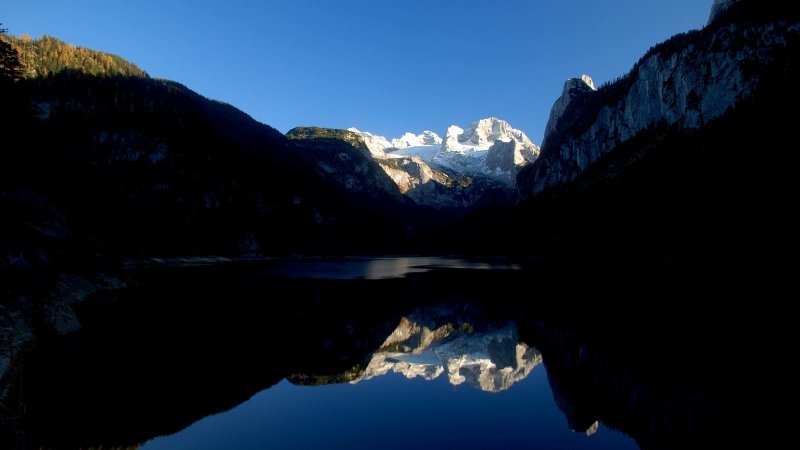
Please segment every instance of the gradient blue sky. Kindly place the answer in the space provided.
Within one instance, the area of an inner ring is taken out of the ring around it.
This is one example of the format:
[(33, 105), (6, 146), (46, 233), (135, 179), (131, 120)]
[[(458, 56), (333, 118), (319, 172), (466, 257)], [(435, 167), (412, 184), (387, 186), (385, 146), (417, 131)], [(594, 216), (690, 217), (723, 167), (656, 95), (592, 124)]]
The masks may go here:
[(52, 35), (74, 44), (117, 54), (139, 65), (152, 76), (176, 80), (205, 96), (230, 103), (283, 132), (301, 124), (341, 128), (354, 127), (391, 137), (429, 129), (442, 134), (450, 124), (464, 125), (488, 116), (502, 117), (540, 143), (551, 105), (560, 94), (565, 78), (588, 73), (600, 84), (624, 74), (649, 47), (677, 33), (704, 26), (713, 0), (501, 0), (485, 1), (403, 0), (188, 0), (2, 0), (0, 20), (11, 34)]

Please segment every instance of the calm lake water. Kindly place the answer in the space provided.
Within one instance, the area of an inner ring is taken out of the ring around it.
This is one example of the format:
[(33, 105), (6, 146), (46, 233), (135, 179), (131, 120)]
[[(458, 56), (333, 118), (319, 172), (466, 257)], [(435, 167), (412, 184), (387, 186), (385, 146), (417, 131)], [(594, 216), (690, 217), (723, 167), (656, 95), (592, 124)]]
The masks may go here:
[(434, 449), (451, 448), (474, 449), (496, 448), (633, 449), (638, 448), (630, 437), (602, 426), (592, 435), (570, 431), (564, 415), (555, 404), (544, 368), (540, 367), (528, 377), (506, 391), (498, 393), (486, 393), (468, 386), (452, 386), (444, 376), (428, 382), (420, 378), (408, 379), (399, 374), (391, 374), (353, 385), (340, 384), (312, 387), (296, 386), (286, 381), (260, 393), (232, 410), (200, 420), (181, 432), (147, 442), (142, 449), (309, 449), (314, 448), (383, 449)]
[[(132, 288), (106, 295), (79, 309), (83, 330), (72, 335), (44, 340), (25, 356), (23, 377), (11, 387), (24, 412), (13, 431), (28, 448), (256, 449), (365, 448), (511, 448), (566, 449), (687, 448), (716, 443), (736, 411), (723, 377), (733, 382), (749, 374), (727, 372), (727, 363), (739, 354), (728, 345), (735, 330), (712, 317), (685, 314), (676, 294), (696, 280), (691, 272), (629, 266), (564, 264), (526, 260), (397, 257), (393, 258), (283, 259), (245, 263), (153, 267), (131, 271)], [(660, 286), (643, 303), (641, 286)], [(633, 277), (645, 284), (620, 283)]]

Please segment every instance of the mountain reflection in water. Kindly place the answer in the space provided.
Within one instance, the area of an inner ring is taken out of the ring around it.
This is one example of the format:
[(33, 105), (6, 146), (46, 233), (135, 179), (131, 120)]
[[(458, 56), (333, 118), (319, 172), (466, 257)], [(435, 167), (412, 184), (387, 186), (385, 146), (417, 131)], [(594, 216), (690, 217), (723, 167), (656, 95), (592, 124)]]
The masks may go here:
[[(233, 410), (207, 418), (174, 435), (155, 439), (142, 446), (147, 450), (186, 448), (203, 449), (228, 448), (452, 448), (520, 447), (532, 443), (553, 447), (635, 449), (635, 443), (623, 434), (605, 429), (599, 438), (587, 438), (599, 429), (597, 422), (585, 433), (573, 433), (566, 427), (549, 391), (544, 371), (514, 391), (505, 391), (529, 376), (542, 359), (538, 351), (519, 341), (515, 322), (488, 323), (480, 319), (479, 310), (469, 305), (431, 305), (419, 309), (404, 317), (368, 361), (365, 368), (358, 367), (326, 379), (296, 375), (258, 394)], [(451, 386), (469, 385), (467, 390), (447, 388)]]
[[(508, 389), (513, 384), (527, 377), (542, 360), (540, 352), (519, 341), (515, 323), (496, 325), (490, 330), (476, 330), (473, 324), (459, 317), (458, 311), (451, 307), (438, 307), (419, 310), (402, 319), (397, 327), (370, 358), (362, 374), (352, 382), (367, 380), (392, 372), (402, 374), (408, 378), (420, 377), (429, 380), (435, 379), (445, 373), (449, 383), (456, 386), (464, 383), (487, 392), (497, 392)], [(448, 317), (452, 320), (443, 322)]]
[[(149, 269), (134, 274), (136, 287), (99, 299), (81, 310), (82, 331), (72, 335), (43, 340), (26, 356), (20, 378), (3, 387), (18, 404), (2, 406), (7, 410), (22, 411), (18, 418), (4, 416), (2, 436), (11, 442), (1, 448), (64, 449), (134, 446), (149, 448), (390, 448), (492, 447), (539, 448), (694, 448), (724, 442), (729, 420), (743, 413), (735, 406), (747, 396), (738, 391), (735, 403), (728, 385), (740, 386), (753, 375), (745, 369), (730, 373), (727, 365), (743, 348), (729, 346), (737, 323), (696, 313), (686, 316), (676, 294), (696, 280), (692, 272), (652, 271), (639, 265), (626, 267), (625, 274), (652, 285), (668, 286), (640, 307), (593, 300), (611, 293), (627, 300), (641, 295), (641, 288), (608, 283), (620, 266), (572, 267), (475, 263), (438, 259), (381, 260), (311, 260), (312, 269), (295, 260), (243, 265)], [(524, 298), (498, 296), (497, 292), (529, 292)], [(583, 283), (564, 283), (566, 273)], [(680, 348), (680, 363), (668, 357)], [(329, 276), (340, 262), (339, 276)]]

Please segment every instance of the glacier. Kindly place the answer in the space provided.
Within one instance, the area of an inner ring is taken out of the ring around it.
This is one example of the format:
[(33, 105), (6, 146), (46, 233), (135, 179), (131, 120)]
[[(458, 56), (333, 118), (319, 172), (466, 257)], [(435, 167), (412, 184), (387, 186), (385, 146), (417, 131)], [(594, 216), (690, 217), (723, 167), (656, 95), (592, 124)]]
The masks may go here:
[(433, 131), (427, 130), (419, 134), (408, 132), (399, 138), (391, 139), (353, 128), (348, 129), (361, 135), (373, 157), (378, 160), (384, 159), (417, 158), (435, 170), (443, 172), (452, 177), (479, 177), (489, 179), (506, 187), (514, 188), (517, 170), (535, 161), (538, 157), (540, 150), (523, 131), (514, 128), (507, 122), (495, 117), (488, 117), (474, 122), (463, 128), (457, 125), (449, 126), (443, 138)]

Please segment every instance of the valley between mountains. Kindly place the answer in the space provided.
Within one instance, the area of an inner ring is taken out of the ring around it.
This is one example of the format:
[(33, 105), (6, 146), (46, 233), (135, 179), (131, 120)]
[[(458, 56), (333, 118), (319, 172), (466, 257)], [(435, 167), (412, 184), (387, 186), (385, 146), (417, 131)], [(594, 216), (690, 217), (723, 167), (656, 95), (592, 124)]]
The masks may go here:
[[(242, 261), (286, 257), (407, 254), (453, 254), (555, 264), (566, 287), (573, 283), (572, 274), (588, 273), (610, 261), (646, 261), (660, 267), (738, 267), (736, 273), (762, 273), (768, 256), (793, 251), (797, 240), (795, 149), (800, 78), (800, 16), (791, 2), (716, 0), (706, 26), (657, 43), (616, 80), (597, 86), (589, 75), (568, 74), (560, 96), (550, 105), (528, 105), (550, 111), (542, 143), (535, 143), (522, 131), (528, 124), (510, 124), (487, 111), (485, 117), (439, 130), (413, 130), (399, 137), (378, 136), (360, 128), (332, 129), (314, 123), (282, 133), (231, 105), (204, 97), (176, 81), (155, 78), (123, 57), (75, 46), (48, 35), (37, 39), (0, 35), (0, 111), (0, 343), (0, 386), (13, 373), (12, 356), (40, 337), (70, 333), (81, 327), (76, 308), (101, 292), (123, 289), (130, 281), (129, 270), (171, 261)], [(377, 359), (375, 371), (390, 370)], [(524, 364), (537, 362), (532, 352)]]

